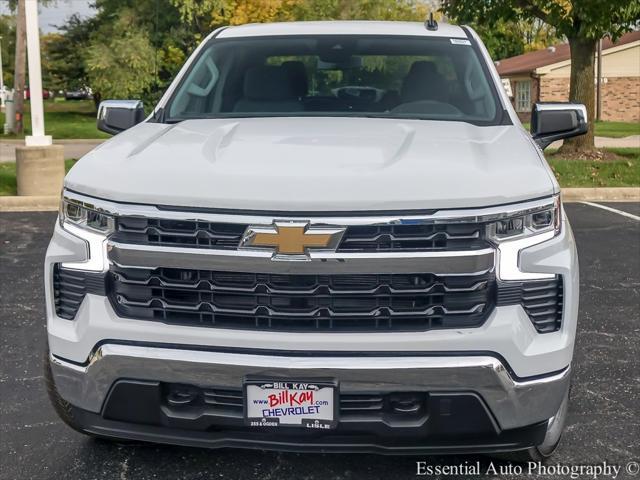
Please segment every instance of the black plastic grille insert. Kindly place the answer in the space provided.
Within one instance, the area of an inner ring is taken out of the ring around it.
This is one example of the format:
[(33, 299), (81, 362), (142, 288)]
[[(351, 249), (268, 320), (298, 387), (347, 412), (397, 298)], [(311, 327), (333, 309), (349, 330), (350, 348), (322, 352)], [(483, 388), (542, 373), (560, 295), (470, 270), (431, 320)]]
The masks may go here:
[(509, 282), (499, 283), (497, 301), (498, 306), (519, 304), (523, 307), (536, 329), (540, 333), (551, 333), (559, 330), (561, 326), (563, 313), (563, 280), (561, 275), (557, 275), (555, 279), (549, 280), (541, 280), (522, 282)]
[(122, 317), (185, 325), (240, 329), (298, 331), (418, 331), (442, 328), (464, 328), (481, 326), (491, 311), (495, 302), (495, 281), (492, 274), (446, 277), (427, 274), (299, 275), (241, 273), (161, 268), (151, 270), (111, 266), (109, 295), (114, 309)]
[[(381, 418), (385, 416), (397, 416), (405, 420), (425, 416), (428, 394), (424, 392), (379, 392), (375, 393), (339, 393), (339, 404), (340, 418), (357, 417)], [(162, 383), (162, 395), (164, 404), (169, 408), (178, 411), (188, 411), (200, 414), (205, 411), (219, 414), (242, 416), (244, 403), (243, 389), (235, 388), (202, 387), (191, 385)]]
[(55, 264), (53, 270), (53, 280), (54, 302), (57, 316), (70, 320), (74, 319), (81, 304), (87, 293), (92, 293), (103, 296), (106, 295), (105, 274), (82, 271), (62, 268), (59, 264)]

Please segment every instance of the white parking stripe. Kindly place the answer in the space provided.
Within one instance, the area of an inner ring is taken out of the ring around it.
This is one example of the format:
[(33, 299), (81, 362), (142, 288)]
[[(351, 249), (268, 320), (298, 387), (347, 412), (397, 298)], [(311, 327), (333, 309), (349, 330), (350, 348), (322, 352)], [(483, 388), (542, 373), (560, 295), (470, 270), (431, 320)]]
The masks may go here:
[(640, 217), (627, 212), (616, 209), (603, 205), (602, 205), (595, 203), (583, 201), (584, 202), (579, 202), (587, 205), (605, 210), (633, 219), (637, 221), (640, 221)]

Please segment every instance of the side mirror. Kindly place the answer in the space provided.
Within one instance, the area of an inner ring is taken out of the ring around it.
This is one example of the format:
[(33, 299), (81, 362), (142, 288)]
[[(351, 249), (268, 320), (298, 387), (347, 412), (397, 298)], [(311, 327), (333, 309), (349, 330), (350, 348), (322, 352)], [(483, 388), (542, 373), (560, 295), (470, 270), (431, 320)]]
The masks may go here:
[(585, 134), (588, 130), (588, 126), (586, 108), (583, 104), (571, 103), (536, 103), (531, 114), (531, 134), (535, 142), (543, 149), (550, 145), (554, 141)]
[(142, 101), (138, 100), (107, 100), (100, 103), (97, 116), (97, 129), (110, 134), (116, 134), (134, 126), (144, 120), (145, 115)]

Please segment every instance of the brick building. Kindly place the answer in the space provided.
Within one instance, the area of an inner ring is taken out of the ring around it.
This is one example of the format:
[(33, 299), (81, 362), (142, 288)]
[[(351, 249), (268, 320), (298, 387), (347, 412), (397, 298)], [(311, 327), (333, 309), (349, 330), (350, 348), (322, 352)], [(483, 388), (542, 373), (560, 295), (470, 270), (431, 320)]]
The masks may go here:
[[(498, 72), (503, 80), (508, 79), (511, 87), (513, 105), (523, 121), (529, 121), (532, 104), (539, 101), (569, 101), (569, 84), (571, 63), (569, 44), (561, 44), (544, 49), (509, 58), (496, 62)], [(608, 39), (603, 40), (602, 53), (602, 80), (601, 78), (602, 120), (633, 122), (640, 122), (640, 30), (623, 35), (617, 42), (613, 43)]]

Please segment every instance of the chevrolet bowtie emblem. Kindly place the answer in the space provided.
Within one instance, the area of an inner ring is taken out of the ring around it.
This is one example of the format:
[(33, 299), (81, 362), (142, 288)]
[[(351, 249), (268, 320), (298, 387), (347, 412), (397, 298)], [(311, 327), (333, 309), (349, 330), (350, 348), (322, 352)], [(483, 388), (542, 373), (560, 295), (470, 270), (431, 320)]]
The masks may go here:
[(293, 222), (275, 222), (270, 226), (249, 226), (245, 232), (241, 244), (241, 248), (260, 249), (264, 248), (273, 249), (276, 255), (306, 255), (310, 249), (321, 250), (335, 250), (345, 230), (344, 228), (321, 227), (311, 227), (309, 223)]

